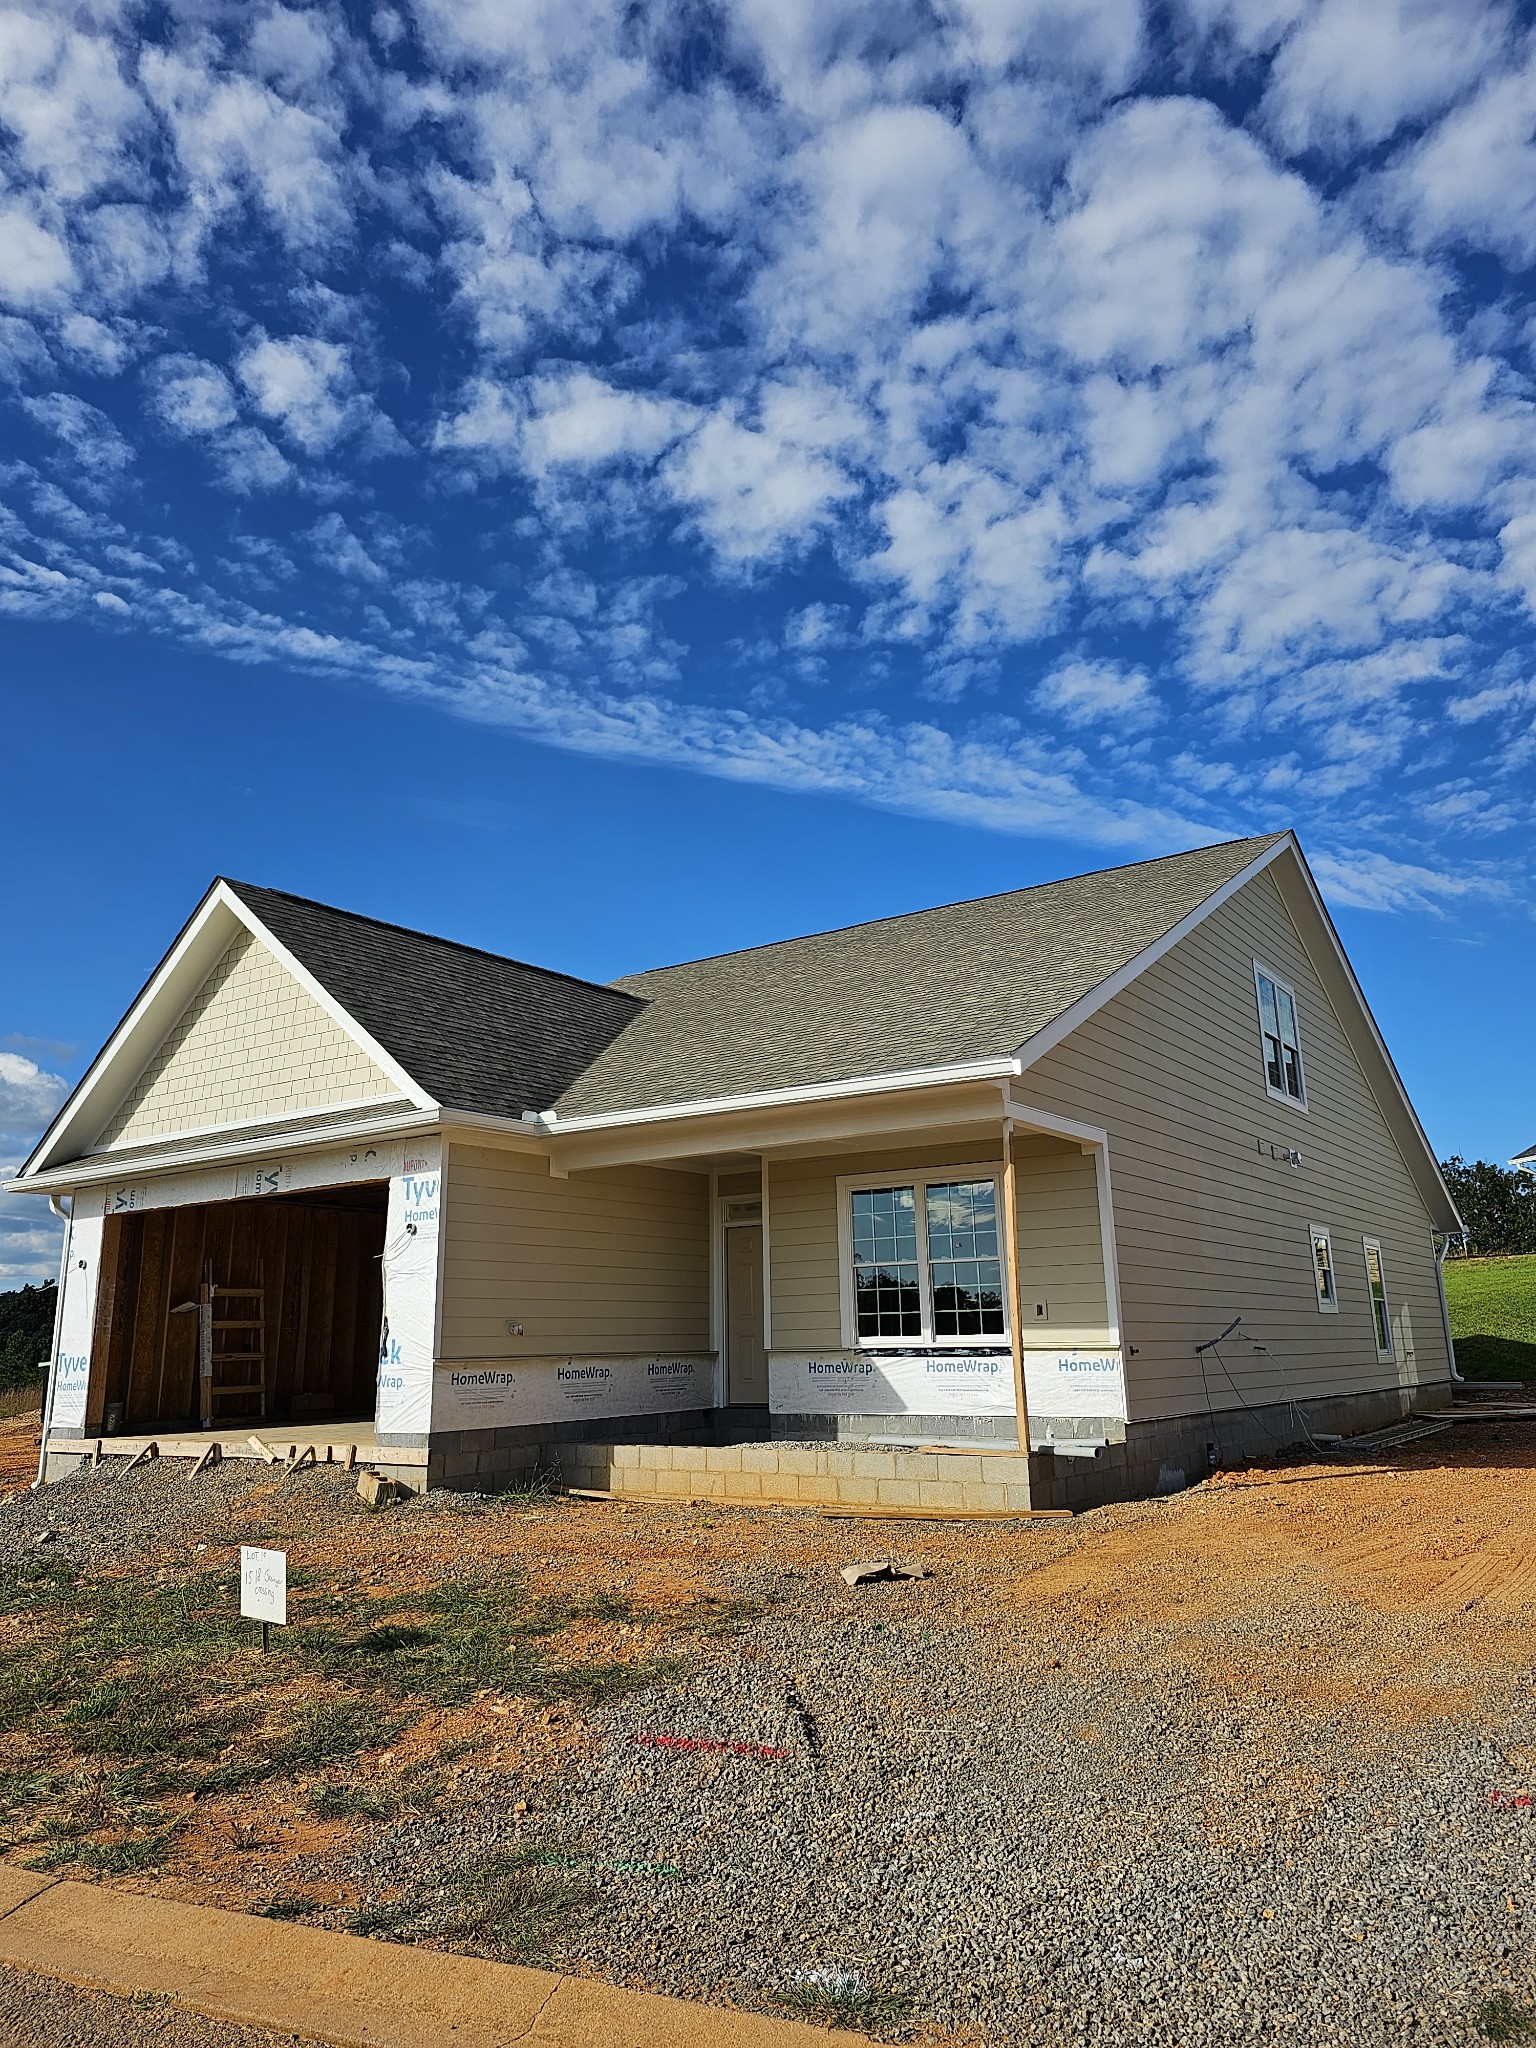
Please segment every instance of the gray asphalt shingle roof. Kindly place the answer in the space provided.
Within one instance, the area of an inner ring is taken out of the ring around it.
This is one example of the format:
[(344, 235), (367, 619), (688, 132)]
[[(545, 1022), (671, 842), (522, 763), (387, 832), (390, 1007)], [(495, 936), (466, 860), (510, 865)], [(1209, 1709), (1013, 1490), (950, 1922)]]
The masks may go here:
[(230, 883), (235, 892), (367, 1032), (444, 1106), (511, 1117), (553, 1107), (561, 1118), (612, 1113), (1006, 1056), (1170, 929), (1283, 835), (1267, 835), (624, 977), (602, 986), (258, 886)]
[(581, 1074), (642, 1007), (635, 997), (617, 990), (258, 886), (233, 882), (229, 885), (277, 938), (414, 1080), (445, 1106), (515, 1118), (527, 1110), (545, 1108)]
[(919, 1069), (1008, 1054), (1160, 937), (1282, 836), (1271, 834), (625, 977), (613, 984), (646, 1005), (568, 1086), (554, 1105), (562, 1118), (598, 1114)]

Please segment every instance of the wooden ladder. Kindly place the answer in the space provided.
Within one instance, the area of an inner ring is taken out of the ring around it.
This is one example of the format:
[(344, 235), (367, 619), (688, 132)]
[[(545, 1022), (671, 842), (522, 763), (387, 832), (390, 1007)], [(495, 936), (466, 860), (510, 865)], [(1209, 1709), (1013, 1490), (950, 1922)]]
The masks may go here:
[[(251, 1286), (215, 1283), (210, 1266), (199, 1292), (199, 1373), (201, 1422), (204, 1428), (211, 1428), (218, 1420), (235, 1418), (214, 1413), (216, 1402), (255, 1396), (257, 1416), (265, 1418), (267, 1395), (264, 1271), (258, 1267), (258, 1284)], [(254, 1305), (254, 1313), (229, 1315), (218, 1313), (225, 1303)], [(237, 1415), (250, 1414), (249, 1407), (235, 1410)]]

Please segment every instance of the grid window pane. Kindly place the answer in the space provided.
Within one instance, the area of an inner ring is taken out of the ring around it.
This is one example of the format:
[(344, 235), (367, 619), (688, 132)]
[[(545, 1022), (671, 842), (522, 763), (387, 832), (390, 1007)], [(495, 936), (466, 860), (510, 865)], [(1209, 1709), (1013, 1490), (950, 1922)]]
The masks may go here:
[(1001, 1335), (1005, 1329), (999, 1250), (995, 1184), (990, 1181), (933, 1183), (926, 1189), (926, 1212), (935, 1337)]
[(852, 1231), (857, 1332), (861, 1338), (914, 1338), (922, 1335), (915, 1190), (913, 1186), (855, 1191), (852, 1196)]

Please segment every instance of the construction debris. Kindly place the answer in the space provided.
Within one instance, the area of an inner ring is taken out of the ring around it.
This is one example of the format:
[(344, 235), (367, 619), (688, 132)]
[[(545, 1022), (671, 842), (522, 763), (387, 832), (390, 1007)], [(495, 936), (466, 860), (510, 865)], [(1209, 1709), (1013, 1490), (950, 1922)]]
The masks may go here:
[(888, 1558), (841, 1568), (841, 1578), (851, 1587), (877, 1581), (922, 1579), (932, 1575), (927, 1567), (904, 1564)]
[(370, 1470), (366, 1470), (359, 1476), (357, 1491), (360, 1498), (371, 1508), (382, 1509), (402, 1497), (405, 1491), (396, 1481), (384, 1477)]

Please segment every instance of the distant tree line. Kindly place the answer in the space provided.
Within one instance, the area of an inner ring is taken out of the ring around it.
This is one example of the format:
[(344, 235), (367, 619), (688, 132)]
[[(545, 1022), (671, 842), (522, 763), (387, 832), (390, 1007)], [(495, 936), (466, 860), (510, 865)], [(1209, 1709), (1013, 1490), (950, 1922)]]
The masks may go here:
[(1455, 1155), (1440, 1165), (1449, 1189), (1468, 1228), (1469, 1240), (1465, 1250), (1472, 1256), (1536, 1255), (1536, 1174), (1480, 1160), (1469, 1163)]
[(38, 1286), (27, 1285), (18, 1290), (0, 1292), (0, 1392), (37, 1385), (39, 1364), (50, 1358), (57, 1297), (57, 1284), (51, 1281)]

